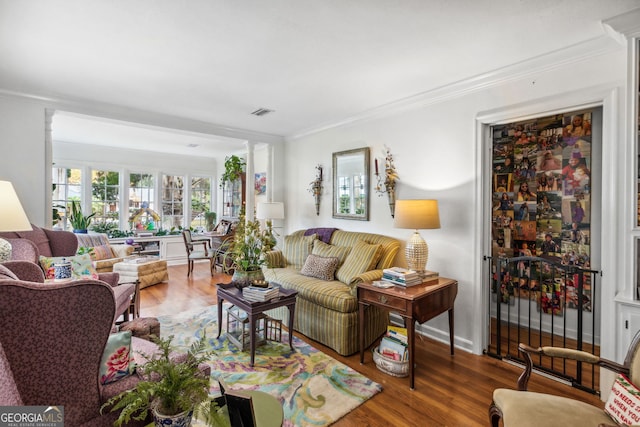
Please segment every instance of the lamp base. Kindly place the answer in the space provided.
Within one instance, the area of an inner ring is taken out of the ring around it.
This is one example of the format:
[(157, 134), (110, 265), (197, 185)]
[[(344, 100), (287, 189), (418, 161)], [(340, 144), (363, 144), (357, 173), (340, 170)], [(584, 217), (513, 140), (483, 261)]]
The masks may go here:
[(405, 249), (405, 255), (407, 263), (409, 269), (415, 271), (422, 276), (425, 274), (426, 265), (428, 260), (428, 246), (426, 242), (416, 230), (409, 240), (407, 242)]
[(10, 243), (6, 240), (2, 238), (0, 238), (0, 262), (10, 261), (12, 254), (12, 247)]

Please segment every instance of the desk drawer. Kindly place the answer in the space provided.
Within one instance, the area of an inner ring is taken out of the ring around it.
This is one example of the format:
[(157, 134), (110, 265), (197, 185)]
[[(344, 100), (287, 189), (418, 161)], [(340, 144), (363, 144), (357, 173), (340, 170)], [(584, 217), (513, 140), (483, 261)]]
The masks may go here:
[(370, 303), (397, 311), (401, 313), (405, 313), (407, 309), (406, 308), (407, 301), (405, 299), (381, 293), (364, 289), (360, 289), (360, 300), (367, 303)]

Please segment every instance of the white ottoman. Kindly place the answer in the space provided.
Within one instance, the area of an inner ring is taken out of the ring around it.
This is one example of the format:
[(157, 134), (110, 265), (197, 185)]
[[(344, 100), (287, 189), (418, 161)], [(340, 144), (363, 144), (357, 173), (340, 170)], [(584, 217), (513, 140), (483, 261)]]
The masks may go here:
[(145, 259), (144, 261), (136, 260), (138, 262), (125, 261), (114, 264), (113, 271), (120, 274), (119, 283), (140, 281), (140, 289), (155, 284), (168, 281), (168, 275), (167, 264), (165, 260), (153, 259)]

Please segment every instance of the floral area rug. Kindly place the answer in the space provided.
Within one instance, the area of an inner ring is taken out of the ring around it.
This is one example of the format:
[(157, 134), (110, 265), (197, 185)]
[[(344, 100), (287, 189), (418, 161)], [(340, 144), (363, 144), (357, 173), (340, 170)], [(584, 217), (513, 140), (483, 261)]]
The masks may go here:
[(222, 335), (217, 340), (217, 306), (188, 310), (179, 314), (159, 317), (162, 337), (174, 336), (173, 345), (186, 347), (206, 333), (207, 340), (215, 355), (209, 362), (212, 368), (211, 393), (218, 394), (217, 376), (222, 376), (231, 389), (259, 390), (271, 394), (282, 402), (284, 413), (284, 426), (327, 426), (336, 421), (374, 395), (381, 391), (382, 387), (349, 367), (316, 349), (294, 336), (293, 340), (294, 352), (289, 348), (287, 331), (282, 330), (282, 342), (268, 341), (256, 348), (254, 367), (250, 367), (250, 351), (242, 352), (226, 338), (226, 315), (223, 315)]

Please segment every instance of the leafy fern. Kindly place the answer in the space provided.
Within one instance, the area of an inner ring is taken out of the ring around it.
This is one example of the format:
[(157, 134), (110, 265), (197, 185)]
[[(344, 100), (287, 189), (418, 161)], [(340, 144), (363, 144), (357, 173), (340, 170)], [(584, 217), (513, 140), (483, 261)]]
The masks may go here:
[[(206, 334), (200, 339), (192, 344), (186, 354), (176, 355), (172, 354), (173, 348), (171, 344), (173, 336), (164, 339), (158, 338), (154, 340), (158, 345), (158, 351), (151, 355), (143, 354), (147, 362), (141, 368), (143, 380), (138, 383), (135, 389), (128, 390), (110, 399), (102, 406), (103, 410), (107, 408), (111, 411), (121, 410), (119, 417), (114, 424), (120, 426), (132, 420), (143, 420), (147, 418), (149, 409), (154, 409), (165, 415), (175, 415), (185, 411), (196, 410), (200, 413), (205, 413), (217, 414), (218, 407), (214, 402), (210, 402), (208, 394), (209, 386), (209, 378), (203, 376), (198, 367), (202, 363), (212, 356), (213, 351), (206, 351)], [(211, 420), (212, 425), (218, 425), (219, 419), (213, 414)]]

